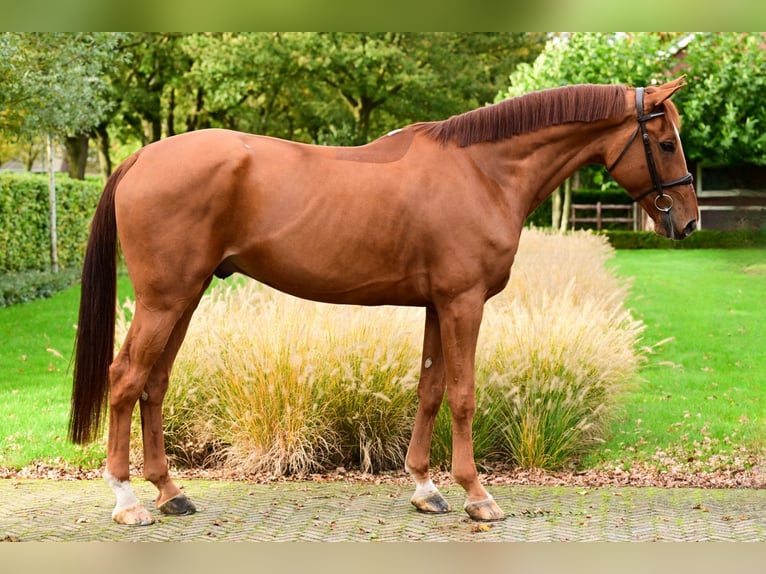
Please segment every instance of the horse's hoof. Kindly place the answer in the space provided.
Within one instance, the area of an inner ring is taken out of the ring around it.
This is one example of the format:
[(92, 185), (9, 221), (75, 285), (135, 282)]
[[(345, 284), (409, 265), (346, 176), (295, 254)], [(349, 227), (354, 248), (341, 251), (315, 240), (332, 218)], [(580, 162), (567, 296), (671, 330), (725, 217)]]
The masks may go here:
[(158, 507), (161, 512), (168, 515), (188, 515), (196, 513), (196, 508), (192, 502), (182, 493), (167, 501)]
[(153, 523), (154, 519), (142, 504), (138, 503), (128, 507), (112, 513), (112, 517), (115, 522), (119, 524), (131, 526), (145, 526)]
[(504, 513), (491, 496), (490, 495), (487, 499), (476, 502), (465, 502), (464, 509), (470, 518), (477, 521), (487, 522), (505, 520), (505, 515)]
[(419, 512), (430, 513), (447, 513), (453, 511), (447, 500), (437, 491), (435, 491), (422, 496), (415, 495), (411, 498), (411, 502)]

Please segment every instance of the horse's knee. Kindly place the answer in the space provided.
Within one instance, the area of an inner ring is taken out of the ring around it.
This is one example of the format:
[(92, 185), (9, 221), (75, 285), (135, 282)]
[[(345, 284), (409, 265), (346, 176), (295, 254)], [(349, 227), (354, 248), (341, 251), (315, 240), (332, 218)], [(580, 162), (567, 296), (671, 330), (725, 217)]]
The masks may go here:
[(429, 419), (436, 417), (441, 406), (442, 402), (442, 397), (440, 396), (427, 395), (421, 396), (419, 392), (418, 400), (418, 404), (424, 416)]
[(476, 410), (476, 403), (474, 394), (472, 393), (448, 393), (448, 402), (453, 421), (455, 424), (467, 423), (471, 423)]
[(158, 376), (152, 375), (144, 386), (140, 395), (141, 405), (152, 407), (161, 407), (169, 385), (169, 375), (162, 373), (164, 374)]
[(421, 380), (417, 390), (418, 403), (421, 409), (426, 416), (436, 416), (443, 401), (445, 389), (443, 381)]

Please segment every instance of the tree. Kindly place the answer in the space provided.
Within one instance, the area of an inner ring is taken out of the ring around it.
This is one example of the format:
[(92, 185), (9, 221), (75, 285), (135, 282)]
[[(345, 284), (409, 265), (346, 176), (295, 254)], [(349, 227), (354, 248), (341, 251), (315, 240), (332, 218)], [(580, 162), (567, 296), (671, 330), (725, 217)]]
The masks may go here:
[(543, 36), (539, 34), (507, 33), (367, 33), (352, 34), (328, 33), (313, 35), (311, 46), (312, 59), (307, 70), (344, 102), (351, 113), (350, 143), (367, 143), (372, 132), (378, 135), (402, 124), (420, 120), (439, 119), (491, 102), (500, 82), (519, 61), (531, 60), (541, 49)]
[(517, 62), (533, 58), (543, 46), (541, 34), (497, 33), (486, 34), (422, 33), (239, 33), (235, 34), (193, 34), (184, 38), (184, 50), (194, 63), (185, 78), (188, 93), (198, 93), (195, 126), (203, 123), (319, 143), (338, 144), (361, 144), (404, 123), (427, 119), (440, 119), (490, 101)]
[(690, 159), (712, 166), (744, 164), (766, 165), (766, 79), (763, 74), (766, 69), (766, 37), (761, 33), (697, 33), (690, 38), (684, 50), (679, 54), (682, 68), (688, 75), (688, 86), (674, 98), (682, 115), (684, 126), (684, 151)]
[(58, 272), (55, 181), (52, 163), (54, 137), (58, 135), (70, 136), (97, 124), (110, 104), (102, 97), (104, 91), (103, 70), (115, 57), (116, 35), (104, 33), (2, 33), (0, 40), (0, 131), (31, 134), (45, 134), (48, 155), (51, 251), (51, 269)]

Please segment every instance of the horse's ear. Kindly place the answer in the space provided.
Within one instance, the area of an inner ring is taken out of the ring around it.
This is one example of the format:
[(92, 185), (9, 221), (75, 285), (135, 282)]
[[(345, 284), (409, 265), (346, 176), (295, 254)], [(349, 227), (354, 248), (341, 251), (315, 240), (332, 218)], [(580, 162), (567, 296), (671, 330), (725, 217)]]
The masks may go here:
[(686, 85), (686, 74), (685, 74), (674, 80), (658, 86), (647, 87), (645, 93), (645, 109), (650, 110), (659, 105), (663, 102), (668, 99), (677, 91)]

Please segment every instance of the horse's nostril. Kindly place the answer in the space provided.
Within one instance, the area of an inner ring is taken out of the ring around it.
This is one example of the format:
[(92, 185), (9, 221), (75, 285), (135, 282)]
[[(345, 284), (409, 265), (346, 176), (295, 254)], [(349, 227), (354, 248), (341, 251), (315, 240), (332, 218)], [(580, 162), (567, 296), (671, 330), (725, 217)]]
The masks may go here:
[(692, 233), (697, 229), (697, 221), (695, 220), (691, 220), (686, 226), (684, 230), (685, 236), (689, 236)]

